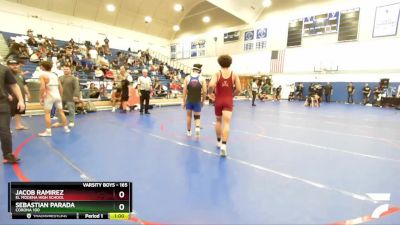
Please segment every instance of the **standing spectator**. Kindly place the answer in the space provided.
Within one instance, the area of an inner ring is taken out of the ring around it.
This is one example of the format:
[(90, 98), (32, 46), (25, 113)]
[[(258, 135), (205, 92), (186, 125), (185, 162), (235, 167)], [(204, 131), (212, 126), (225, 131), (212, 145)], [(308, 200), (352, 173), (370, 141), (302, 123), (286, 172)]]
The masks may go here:
[[(149, 110), (149, 107), (150, 93), (152, 90), (152, 82), (150, 77), (148, 77), (148, 71), (149, 70), (146, 69), (142, 70), (142, 75), (138, 80), (138, 86), (140, 93), (140, 113), (142, 116), (143, 112), (143, 108), (145, 112), (145, 114), (150, 114), (148, 110)], [(144, 102), (146, 102), (146, 105), (144, 105)]]
[(369, 98), (371, 93), (371, 89), (368, 84), (369, 83), (366, 83), (362, 91), (363, 93), (363, 104), (365, 105), (369, 103)]
[(329, 81), (326, 86), (324, 88), (325, 101), (328, 103), (331, 102), (331, 97), (333, 94), (333, 87)]
[(303, 95), (304, 87), (303, 83), (300, 83), (296, 86), (295, 97), (296, 98), (299, 100), (302, 100), (303, 99)]
[(107, 98), (107, 89), (105, 85), (104, 84), (103, 82), (100, 86), (99, 93), (100, 91), (100, 99), (102, 100), (106, 100)]
[(352, 82), (351, 81), (347, 87), (348, 98), (348, 102), (346, 103), (351, 104), (353, 104), (354, 103), (353, 96), (355, 92), (355, 87), (354, 87)]
[(96, 49), (94, 48), (96, 47), (90, 47), (90, 49), (88, 53), (89, 54), (91, 59), (94, 61), (98, 60), (97, 59), (98, 53)]
[(33, 30), (32, 29), (28, 29), (27, 32), (27, 36), (33, 36)]
[(124, 66), (121, 67), (119, 72), (121, 77), (121, 95), (122, 111), (120, 112), (124, 112), (126, 113), (130, 111), (130, 108), (128, 107), (129, 93), (129, 86), (130, 82), (128, 80), (128, 76), (126, 70)]
[(96, 50), (99, 51), (100, 45), (99, 41), (97, 40), (94, 47), (95, 47)]
[(257, 84), (256, 79), (253, 79), (253, 80), (251, 84), (252, 96), (252, 106), (256, 106), (255, 101), (256, 98), (258, 93), (259, 88)]
[(275, 99), (278, 101), (280, 101), (281, 97), (281, 94), (282, 88), (280, 84), (276, 89), (275, 95)]
[(33, 36), (32, 34), (27, 41), (28, 45), (34, 47), (38, 48), (36, 47), (38, 47), (38, 43), (34, 37)]
[[(62, 99), (63, 105), (67, 107), (68, 111), (69, 123), (69, 127), (74, 127), (75, 123), (75, 103), (79, 101), (80, 92), (80, 88), (78, 79), (72, 75), (71, 69), (72, 68), (68, 66), (64, 66), (63, 69), (64, 75), (59, 77), (59, 80), (62, 87), (63, 92), (62, 93)], [(60, 119), (59, 123), (55, 123), (60, 126), (62, 122)], [(58, 114), (58, 118), (61, 119), (61, 118)]]
[[(21, 69), (18, 62), (15, 60), (8, 60), (7, 63), (8, 67), (13, 74), (21, 92), (22, 97), (24, 101), (25, 109), (26, 107), (25, 101), (26, 97), (27, 96), (29, 100), (30, 98), (30, 94), (27, 85), (26, 81), (22, 75), (21, 73)], [(24, 130), (29, 129), (23, 125), (21, 115), (25, 114), (25, 110), (21, 111), (17, 110), (18, 100), (16, 96), (15, 95), (11, 95), (11, 100), (10, 105), (11, 109), (11, 113), (15, 118), (15, 122), (16, 130)]]
[(288, 98), (288, 101), (293, 101), (295, 96), (295, 85), (294, 83), (289, 85), (290, 90)]
[(318, 97), (320, 103), (321, 101), (322, 103), (323, 89), (323, 88), (321, 84), (319, 83), (318, 82), (315, 86), (316, 92), (319, 98)]
[(21, 92), (14, 77), (11, 72), (8, 68), (0, 64), (0, 135), (1, 147), (3, 155), (3, 163), (17, 163), (20, 159), (13, 155), (12, 150), (12, 140), (10, 128), (10, 109), (6, 93), (7, 88), (11, 89), (12, 92), (16, 97), (18, 99), (17, 108), (20, 112), (25, 110), (25, 105), (22, 97)]
[(372, 103), (376, 106), (380, 106), (380, 105), (382, 90), (380, 85), (377, 85), (374, 89), (373, 94), (374, 92), (374, 103)]
[[(220, 147), (220, 154), (223, 158), (227, 156), (227, 143), (229, 135), (231, 118), (233, 109), (233, 97), (241, 92), (241, 86), (239, 76), (233, 73), (233, 71), (229, 69), (232, 63), (232, 58), (228, 55), (223, 55), (218, 58), (218, 62), (222, 69), (214, 75), (211, 80), (209, 86), (209, 91), (208, 91), (210, 99), (215, 100), (215, 106), (216, 124), (215, 126), (217, 138), (217, 147)], [(215, 96), (213, 93), (215, 88)]]
[(75, 44), (75, 42), (72, 37), (69, 42), (70, 47), (71, 46), (74, 46)]

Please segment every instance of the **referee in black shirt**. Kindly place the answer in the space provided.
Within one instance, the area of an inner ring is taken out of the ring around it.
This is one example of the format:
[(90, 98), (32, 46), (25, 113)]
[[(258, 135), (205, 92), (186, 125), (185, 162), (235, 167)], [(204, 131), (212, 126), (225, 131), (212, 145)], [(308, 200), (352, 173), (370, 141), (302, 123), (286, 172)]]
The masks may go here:
[(8, 101), (6, 87), (8, 86), (17, 98), (18, 99), (17, 108), (20, 111), (24, 111), (25, 107), (21, 92), (16, 82), (15, 78), (11, 72), (6, 66), (0, 65), (0, 136), (1, 146), (3, 154), (3, 163), (16, 163), (20, 160), (12, 154), (12, 139), (10, 129), (10, 107)]

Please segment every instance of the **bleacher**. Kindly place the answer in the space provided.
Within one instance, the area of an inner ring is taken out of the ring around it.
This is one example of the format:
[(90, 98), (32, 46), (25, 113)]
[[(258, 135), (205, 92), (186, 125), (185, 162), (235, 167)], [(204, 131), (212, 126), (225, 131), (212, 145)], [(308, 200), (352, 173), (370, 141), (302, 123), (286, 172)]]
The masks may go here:
[[(76, 71), (76, 76), (80, 79), (80, 83), (95, 82), (96, 82), (96, 79), (92, 79), (94, 78), (94, 73), (91, 73), (87, 74), (82, 71)], [(26, 75), (26, 78), (29, 79), (31, 78), (33, 73), (38, 65), (39, 64), (31, 62), (28, 60), (26, 60), (26, 63), (23, 69), (25, 71), (29, 71), (30, 73)], [(169, 87), (170, 83), (168, 78), (167, 80), (166, 75), (160, 74), (156, 71), (156, 73), (152, 72), (149, 73), (149, 75), (159, 79), (162, 85)], [(127, 52), (129, 51), (118, 49), (114, 49), (112, 48), (110, 49), (112, 54), (113, 55), (104, 57), (111, 63), (115, 56), (116, 58), (117, 52), (129, 53)], [(13, 37), (19, 36), (23, 36), (22, 34), (18, 34), (6, 32), (0, 32), (7, 41), (8, 41)], [(134, 67), (132, 66), (128, 69), (132, 71), (138, 70), (136, 71), (140, 71), (143, 69), (148, 69), (150, 72), (150, 66), (148, 65), (145, 67)], [(55, 40), (58, 46), (60, 47), (64, 47), (68, 42), (68, 41), (59, 40)], [(132, 74), (133, 79), (135, 80), (137, 79), (139, 75), (137, 74)], [(157, 61), (161, 61), (158, 59), (154, 60)]]

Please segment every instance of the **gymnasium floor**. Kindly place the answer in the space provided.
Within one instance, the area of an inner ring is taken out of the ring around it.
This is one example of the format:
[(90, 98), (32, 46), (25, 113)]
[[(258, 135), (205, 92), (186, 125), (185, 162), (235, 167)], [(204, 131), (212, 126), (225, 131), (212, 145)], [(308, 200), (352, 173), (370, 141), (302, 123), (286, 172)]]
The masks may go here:
[[(212, 106), (205, 106), (202, 115), (203, 134), (198, 142), (194, 137), (188, 138), (185, 133), (185, 111), (180, 107), (166, 107), (153, 109), (150, 116), (140, 116), (137, 111), (127, 114), (100, 112), (79, 116), (71, 134), (65, 135), (62, 129), (53, 130), (53, 138), (39, 138), (34, 135), (44, 127), (43, 117), (39, 116), (23, 118), (31, 130), (13, 133), (14, 146), (23, 160), (19, 166), (0, 165), (0, 224), (54, 224), (54, 221), (45, 220), (39, 221), (11, 220), (7, 212), (7, 181), (133, 181), (135, 217), (130, 221), (119, 222), (111, 221), (58, 221), (57, 224), (130, 224), (134, 223), (181, 224), (339, 224), (351, 219), (359, 219), (349, 224), (365, 221), (369, 224), (400, 224), (400, 159), (400, 110), (366, 107), (359, 105), (323, 104), (321, 108), (306, 108), (299, 102), (259, 102), (253, 109), (248, 101), (235, 102), (235, 109), (228, 146), (229, 158), (219, 158), (213, 126), (214, 116)], [(379, 205), (390, 203), (390, 210), (378, 219), (372, 219), (371, 214)], [(367, 193), (391, 193), (390, 202), (377, 202), (368, 197)]]

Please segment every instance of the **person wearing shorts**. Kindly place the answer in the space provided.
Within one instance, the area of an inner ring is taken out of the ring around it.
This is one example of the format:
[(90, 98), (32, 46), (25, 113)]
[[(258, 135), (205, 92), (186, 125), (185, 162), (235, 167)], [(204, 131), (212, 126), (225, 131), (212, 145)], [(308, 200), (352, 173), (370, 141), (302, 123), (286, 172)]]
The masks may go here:
[(201, 109), (204, 101), (206, 97), (207, 89), (206, 82), (201, 76), (201, 72), (202, 64), (194, 64), (192, 73), (190, 76), (186, 76), (184, 81), (183, 88), (183, 107), (187, 112), (187, 136), (191, 136), (192, 118), (192, 113), (194, 118), (195, 124), (195, 131), (196, 137), (200, 137), (200, 124), (201, 126), (200, 117)]
[[(25, 99), (26, 95), (30, 100), (30, 94), (27, 85), (26, 81), (22, 76), (21, 69), (19, 61), (13, 59), (9, 59), (7, 62), (7, 66), (14, 76), (18, 86), (19, 86), (26, 109)], [(25, 110), (21, 111), (17, 110), (18, 101), (17, 97), (13, 94), (9, 94), (11, 117), (15, 117), (15, 129), (18, 130), (24, 130), (28, 129), (27, 127), (22, 124), (22, 120), (21, 115), (25, 114)]]
[[(222, 55), (218, 58), (218, 62), (222, 69), (215, 74), (214, 74), (210, 82), (208, 91), (210, 99), (215, 100), (215, 104), (216, 126), (215, 126), (217, 138), (217, 145), (220, 149), (220, 155), (226, 158), (227, 154), (227, 143), (229, 135), (230, 125), (233, 109), (233, 97), (239, 94), (241, 90), (241, 86), (240, 81), (238, 75), (234, 74), (230, 67), (232, 63), (232, 58), (228, 55)], [(215, 88), (215, 94), (213, 93)]]
[(129, 95), (129, 86), (130, 82), (128, 80), (128, 76), (126, 70), (124, 66), (121, 67), (119, 72), (121, 77), (121, 100), (122, 108), (121, 112), (126, 113), (130, 111), (130, 109), (128, 105)]
[(65, 133), (69, 133), (71, 131), (68, 127), (67, 120), (63, 110), (61, 97), (60, 90), (62, 93), (62, 87), (60, 83), (56, 74), (50, 72), (52, 67), (52, 62), (43, 61), (40, 65), (42, 71), (40, 77), (40, 103), (44, 106), (46, 129), (44, 132), (38, 134), (38, 136), (43, 137), (48, 137), (52, 136), (51, 127), (51, 120), (50, 116), (51, 110), (54, 104), (61, 118), (62, 124), (63, 124)]

